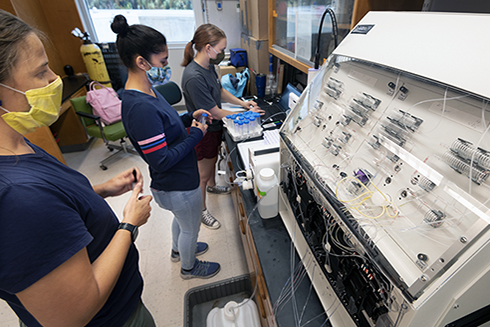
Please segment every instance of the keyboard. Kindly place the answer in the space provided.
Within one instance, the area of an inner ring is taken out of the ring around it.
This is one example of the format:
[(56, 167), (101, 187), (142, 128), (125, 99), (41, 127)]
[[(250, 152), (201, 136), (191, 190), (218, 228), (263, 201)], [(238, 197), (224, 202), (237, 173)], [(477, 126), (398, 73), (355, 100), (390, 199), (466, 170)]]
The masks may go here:
[(275, 122), (279, 121), (283, 122), (286, 117), (286, 114), (279, 105), (275, 104), (271, 104), (273, 105), (260, 106), (263, 111), (264, 109), (265, 113), (261, 118), (261, 122), (264, 123)]

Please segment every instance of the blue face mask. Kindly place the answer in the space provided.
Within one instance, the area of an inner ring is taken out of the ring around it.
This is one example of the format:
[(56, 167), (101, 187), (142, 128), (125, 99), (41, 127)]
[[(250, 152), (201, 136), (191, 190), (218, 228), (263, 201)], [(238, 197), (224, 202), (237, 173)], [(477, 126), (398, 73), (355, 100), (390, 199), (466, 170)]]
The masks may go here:
[(171, 69), (169, 65), (167, 65), (164, 67), (154, 67), (148, 62), (146, 62), (150, 65), (150, 69), (146, 71), (146, 74), (150, 83), (153, 85), (161, 85), (166, 83), (170, 80), (171, 76)]

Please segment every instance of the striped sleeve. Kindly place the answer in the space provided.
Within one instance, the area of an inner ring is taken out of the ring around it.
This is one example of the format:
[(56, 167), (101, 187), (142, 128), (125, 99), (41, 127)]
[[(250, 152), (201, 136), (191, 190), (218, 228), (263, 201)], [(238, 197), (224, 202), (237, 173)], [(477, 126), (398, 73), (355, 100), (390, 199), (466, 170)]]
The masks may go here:
[(165, 134), (166, 133), (162, 133), (144, 140), (138, 141), (138, 144), (144, 154), (149, 154), (163, 148), (168, 145), (167, 144)]

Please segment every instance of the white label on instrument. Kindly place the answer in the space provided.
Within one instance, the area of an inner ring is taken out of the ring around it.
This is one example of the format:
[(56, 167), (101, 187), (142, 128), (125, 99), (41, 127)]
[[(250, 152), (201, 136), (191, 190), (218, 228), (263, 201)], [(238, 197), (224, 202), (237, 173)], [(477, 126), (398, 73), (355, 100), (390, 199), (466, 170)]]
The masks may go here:
[[(473, 115), (453, 107), (446, 105), (443, 111), (443, 102), (435, 102), (429, 107), (429, 111), (430, 111), (453, 121), (462, 125), (470, 128), (481, 133), (485, 132), (484, 131), (484, 127), (482, 123), (482, 118)], [(490, 123), (488, 120), (485, 125), (487, 125)]]
[(373, 77), (359, 72), (354, 70), (351, 70), (347, 76), (355, 80), (362, 82), (371, 86), (373, 86), (376, 84), (377, 80), (377, 79)]

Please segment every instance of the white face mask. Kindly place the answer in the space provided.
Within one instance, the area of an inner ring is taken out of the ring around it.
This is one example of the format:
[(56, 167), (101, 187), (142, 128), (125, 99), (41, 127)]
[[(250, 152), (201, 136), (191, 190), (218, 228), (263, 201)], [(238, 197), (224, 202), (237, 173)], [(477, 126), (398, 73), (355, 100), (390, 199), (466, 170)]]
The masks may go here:
[(23, 92), (1, 83), (0, 86), (2, 86), (25, 95), (31, 108), (28, 112), (12, 112), (2, 107), (0, 101), (0, 109), (1, 109), (8, 113), (2, 115), (1, 117), (7, 124), (18, 132), (24, 135), (33, 132), (39, 127), (48, 126), (55, 122), (58, 119), (61, 108), (62, 92), (62, 79), (58, 76), (56, 80), (44, 87), (30, 90)]

